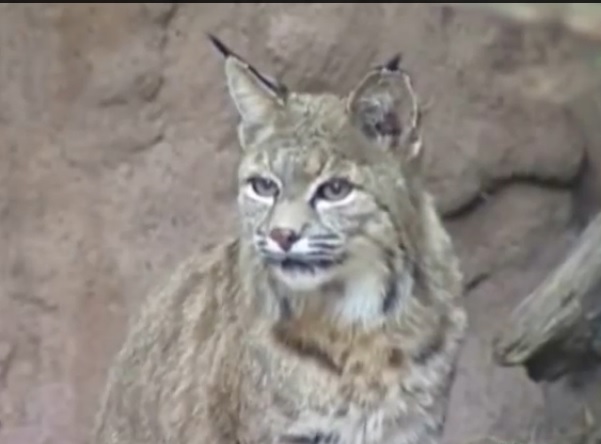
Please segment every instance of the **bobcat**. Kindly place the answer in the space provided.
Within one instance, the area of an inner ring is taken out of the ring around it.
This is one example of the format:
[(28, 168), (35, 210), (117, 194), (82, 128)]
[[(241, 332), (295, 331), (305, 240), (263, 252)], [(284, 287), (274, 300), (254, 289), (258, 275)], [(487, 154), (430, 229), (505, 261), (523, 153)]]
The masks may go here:
[(240, 118), (238, 136), (242, 150), (238, 180), (239, 233), (205, 256), (189, 258), (172, 276), (163, 288), (147, 300), (112, 368), (94, 432), (95, 444), (385, 444), (439, 444), (457, 357), (468, 321), (462, 305), (463, 279), (450, 240), (422, 183), (421, 109), (409, 75), (400, 66), (400, 55), (373, 70), (346, 96), (292, 92), (281, 82), (262, 74), (213, 36), (208, 36), (223, 56), (228, 90)]

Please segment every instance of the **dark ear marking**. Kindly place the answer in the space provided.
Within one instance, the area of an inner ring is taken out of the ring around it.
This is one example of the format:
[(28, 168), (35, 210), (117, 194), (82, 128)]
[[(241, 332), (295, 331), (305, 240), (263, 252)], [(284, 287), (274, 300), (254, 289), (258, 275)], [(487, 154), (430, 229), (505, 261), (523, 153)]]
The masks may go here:
[(385, 149), (401, 149), (406, 160), (415, 159), (421, 152), (421, 133), (420, 129), (422, 117), (418, 98), (413, 88), (411, 76), (406, 70), (401, 67), (402, 54), (398, 53), (386, 62), (371, 69), (347, 97), (347, 109), (352, 121), (366, 137)]
[(207, 37), (220, 54), (226, 59), (231, 57), (236, 59), (245, 65), (250, 72), (267, 88), (277, 95), (283, 98), (287, 96), (289, 89), (282, 83), (274, 79), (271, 79), (259, 72), (255, 67), (250, 64), (242, 57), (229, 48), (223, 41), (211, 33), (207, 33)]
[(382, 118), (374, 123), (374, 127), (377, 133), (381, 135), (386, 136), (397, 138), (400, 137), (402, 130), (402, 124), (397, 118), (394, 112), (388, 111), (383, 114)]

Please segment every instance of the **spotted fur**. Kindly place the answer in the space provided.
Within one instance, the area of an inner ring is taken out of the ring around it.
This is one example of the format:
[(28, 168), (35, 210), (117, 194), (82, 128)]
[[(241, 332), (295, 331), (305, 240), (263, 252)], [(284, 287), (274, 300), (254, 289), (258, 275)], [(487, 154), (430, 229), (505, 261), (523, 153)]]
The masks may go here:
[(298, 93), (262, 74), (212, 36), (212, 40), (224, 58), (228, 90), (239, 114), (238, 135), (242, 152), (238, 175), (239, 233), (206, 256), (195, 256), (183, 264), (160, 290), (147, 299), (112, 367), (94, 434), (95, 444), (285, 444), (439, 444), (457, 357), (467, 324), (462, 302), (462, 277), (450, 240), (421, 181), (423, 149), (421, 141), (419, 103), (408, 74), (400, 68), (399, 57), (370, 71), (348, 95)]

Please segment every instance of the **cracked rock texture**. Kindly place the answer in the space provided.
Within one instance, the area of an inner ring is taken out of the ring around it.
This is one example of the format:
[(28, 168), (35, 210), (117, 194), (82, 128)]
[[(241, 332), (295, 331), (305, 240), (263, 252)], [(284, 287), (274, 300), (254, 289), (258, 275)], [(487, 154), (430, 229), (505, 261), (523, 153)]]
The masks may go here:
[[(453, 395), (447, 435), (448, 444), (471, 442), (482, 436), (528, 439), (534, 426), (548, 429), (567, 413), (559, 406), (546, 408), (547, 390), (528, 381), (521, 370), (497, 368), (491, 361), (490, 340), (515, 303), (530, 292), (563, 255), (586, 220), (600, 205), (601, 142), (596, 125), (581, 122), (590, 112), (579, 113), (601, 77), (589, 61), (596, 56), (593, 45), (555, 29), (524, 29), (474, 12), (421, 4), (97, 4), (5, 4), (0, 4), (0, 318), (0, 444), (84, 444), (110, 360), (122, 341), (127, 321), (149, 289), (158, 284), (185, 255), (215, 243), (234, 228), (234, 169), (238, 154), (234, 136), (235, 113), (226, 95), (221, 62), (206, 40), (205, 32), (214, 32), (257, 65), (301, 89), (330, 88), (343, 94), (372, 66), (401, 50), (421, 95), (432, 104), (427, 118), (428, 184), (443, 211), (464, 264), (469, 287), (467, 297), (472, 323)], [(585, 92), (573, 87), (561, 89), (565, 77), (590, 86)], [(535, 82), (544, 71), (549, 85)]]

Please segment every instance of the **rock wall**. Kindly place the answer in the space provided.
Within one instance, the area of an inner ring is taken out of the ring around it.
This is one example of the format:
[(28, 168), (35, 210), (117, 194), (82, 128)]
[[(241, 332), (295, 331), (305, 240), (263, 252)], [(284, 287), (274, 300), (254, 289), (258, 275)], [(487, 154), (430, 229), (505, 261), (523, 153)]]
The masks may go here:
[(600, 205), (601, 142), (588, 136), (568, 104), (584, 99), (600, 77), (589, 60), (594, 46), (553, 28), (523, 29), (474, 12), (421, 4), (71, 4), (18, 4), (0, 3), (0, 234), (0, 444), (77, 444), (85, 442), (110, 359), (121, 343), (128, 318), (142, 298), (187, 254), (216, 242), (234, 227), (234, 167), (239, 153), (234, 142), (234, 112), (226, 95), (221, 61), (204, 38), (207, 31), (216, 33), (244, 56), (298, 88), (328, 88), (343, 93), (369, 68), (400, 50), (415, 79), (418, 92), (432, 104), (427, 120), (428, 180), (453, 235), (469, 281), (468, 303), (472, 322), (453, 395), (447, 443), (462, 444), (484, 436), (528, 438), (534, 426), (551, 423), (555, 414), (544, 409), (544, 389), (529, 382), (520, 370), (500, 369), (491, 362), (490, 340), (515, 303), (525, 296), (560, 259), (589, 213)]

